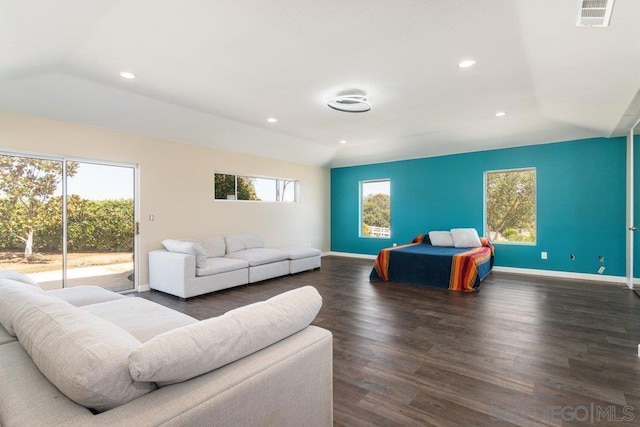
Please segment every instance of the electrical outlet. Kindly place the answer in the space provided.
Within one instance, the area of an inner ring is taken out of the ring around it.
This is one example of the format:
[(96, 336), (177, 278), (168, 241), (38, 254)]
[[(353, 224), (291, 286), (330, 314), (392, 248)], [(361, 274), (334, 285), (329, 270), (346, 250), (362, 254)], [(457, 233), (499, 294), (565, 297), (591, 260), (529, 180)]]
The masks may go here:
[(542, 251), (544, 252), (541, 252), (541, 258), (542, 260), (546, 260), (548, 259), (548, 255), (546, 251)]
[(605, 259), (604, 260), (604, 256), (598, 256), (598, 260), (600, 263), (604, 263)]

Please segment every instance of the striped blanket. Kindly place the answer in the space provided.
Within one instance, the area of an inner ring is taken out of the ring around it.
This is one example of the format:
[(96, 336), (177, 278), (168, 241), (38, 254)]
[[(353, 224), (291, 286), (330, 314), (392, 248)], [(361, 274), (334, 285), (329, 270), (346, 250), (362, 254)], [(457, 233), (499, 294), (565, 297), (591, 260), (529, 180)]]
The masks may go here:
[(493, 262), (494, 248), (486, 239), (482, 239), (483, 246), (479, 248), (465, 248), (435, 247), (425, 242), (418, 236), (413, 243), (384, 249), (379, 252), (369, 279), (375, 281), (398, 281), (430, 286), (445, 287), (451, 290), (465, 292), (471, 292), (476, 291), (482, 279), (490, 272)]

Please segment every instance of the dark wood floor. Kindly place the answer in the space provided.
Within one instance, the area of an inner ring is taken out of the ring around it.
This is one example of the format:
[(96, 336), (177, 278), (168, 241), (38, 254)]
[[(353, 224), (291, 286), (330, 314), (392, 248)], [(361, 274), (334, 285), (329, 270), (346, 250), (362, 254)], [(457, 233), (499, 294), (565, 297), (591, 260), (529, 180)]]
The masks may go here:
[(305, 285), (314, 285), (323, 297), (323, 306), (314, 324), (330, 330), (334, 336), (334, 420), (336, 426), (389, 425), (640, 425), (640, 359), (637, 355), (640, 338), (640, 297), (620, 285), (577, 282), (493, 273), (485, 280), (478, 294), (457, 294), (442, 290), (395, 283), (370, 283), (368, 279), (373, 261), (338, 257), (323, 257), (322, 269), (219, 292), (185, 301), (154, 291), (137, 294), (200, 319), (220, 315), (231, 309), (268, 298), (284, 291)]

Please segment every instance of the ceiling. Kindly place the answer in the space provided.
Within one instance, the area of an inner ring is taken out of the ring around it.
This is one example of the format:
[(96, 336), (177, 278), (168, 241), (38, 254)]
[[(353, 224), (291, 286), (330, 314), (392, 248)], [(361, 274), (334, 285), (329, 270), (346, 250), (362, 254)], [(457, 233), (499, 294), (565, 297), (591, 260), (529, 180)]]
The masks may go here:
[[(144, 135), (327, 167), (352, 165), (586, 138), (623, 135), (640, 116), (640, 0), (616, 0), (609, 28), (576, 27), (579, 0), (185, 0), (179, 1), (157, 0), (90, 1), (82, 0), (0, 0), (0, 109), (42, 116)], [(326, 101), (344, 91), (363, 90), (374, 109), (365, 113), (342, 113), (327, 107)], [(459, 61), (472, 58), (478, 62), (473, 68), (459, 69)], [(125, 80), (118, 75), (123, 69), (137, 74), (136, 80)], [(278, 117), (278, 123), (267, 123), (267, 117)], [(495, 117), (497, 111), (507, 111), (506, 117)]]

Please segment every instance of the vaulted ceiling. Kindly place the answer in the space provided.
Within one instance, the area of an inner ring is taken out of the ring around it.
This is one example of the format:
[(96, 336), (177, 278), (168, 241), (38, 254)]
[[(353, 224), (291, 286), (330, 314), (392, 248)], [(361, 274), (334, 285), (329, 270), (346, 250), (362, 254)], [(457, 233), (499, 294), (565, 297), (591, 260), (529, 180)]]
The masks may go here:
[[(0, 109), (36, 115), (156, 137), (321, 166), (341, 166), (622, 134), (640, 117), (640, 0), (616, 0), (608, 28), (576, 27), (579, 0), (189, 0), (128, 0), (114, 1), (58, 0), (0, 0)], [(373, 108), (367, 113), (342, 113), (326, 107), (327, 99), (355, 90), (365, 93)], [(457, 64), (466, 58), (477, 61), (474, 67), (460, 69)], [(129, 81), (118, 76), (125, 69), (138, 77)], [(277, 117), (277, 123), (266, 122), (268, 117)]]

